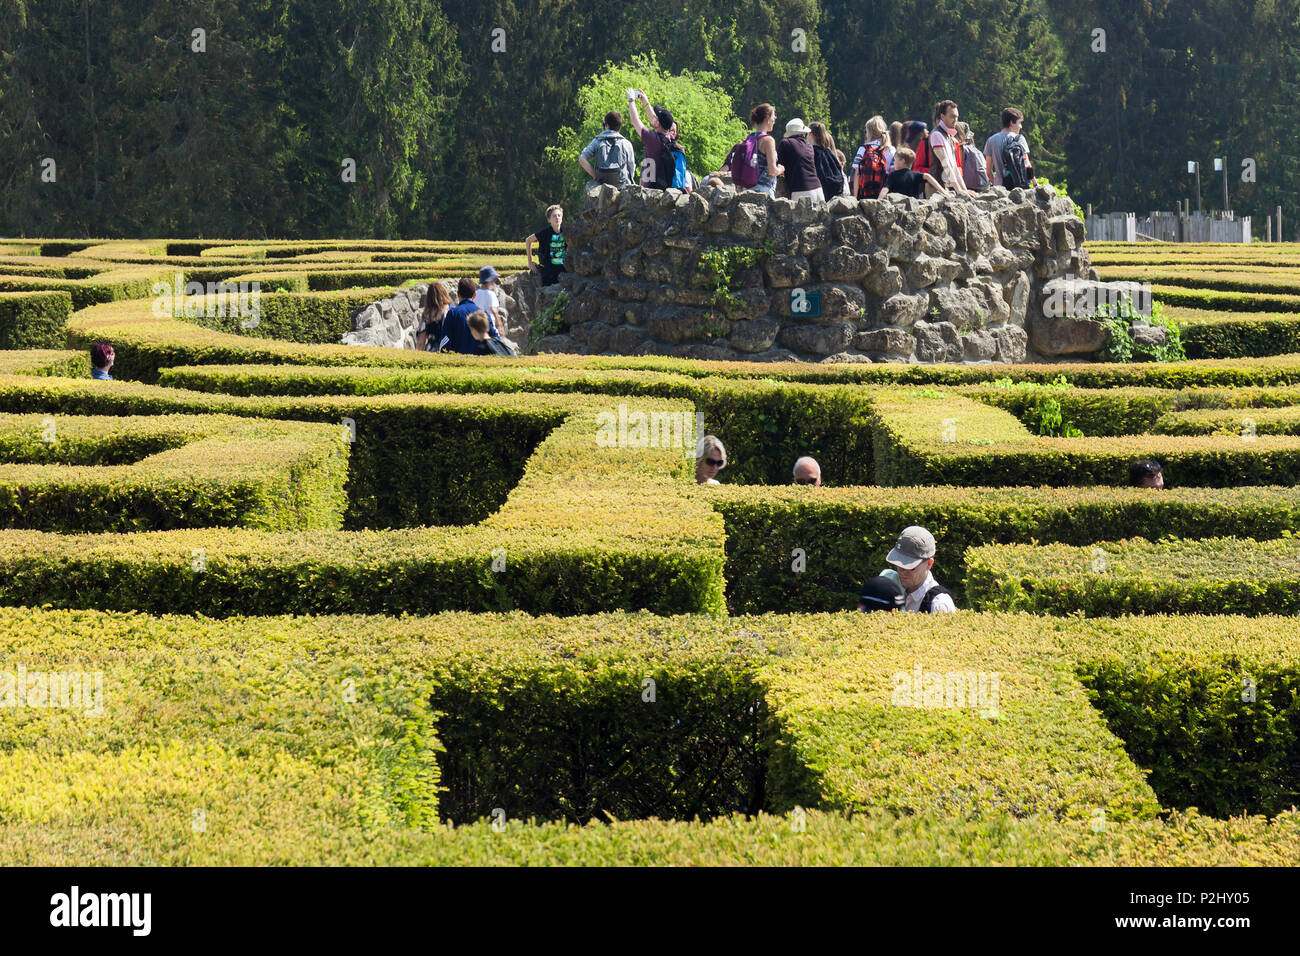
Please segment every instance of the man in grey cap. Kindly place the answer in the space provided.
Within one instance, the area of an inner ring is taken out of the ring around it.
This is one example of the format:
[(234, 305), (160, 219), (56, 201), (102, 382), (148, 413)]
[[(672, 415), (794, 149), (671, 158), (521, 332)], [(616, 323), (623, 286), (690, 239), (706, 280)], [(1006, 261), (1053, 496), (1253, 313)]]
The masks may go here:
[(935, 539), (926, 529), (918, 526), (909, 526), (902, 532), (886, 560), (895, 570), (899, 581), (906, 593), (904, 610), (923, 613), (956, 612), (956, 607), (950, 592), (936, 581), (931, 572), (936, 551)]

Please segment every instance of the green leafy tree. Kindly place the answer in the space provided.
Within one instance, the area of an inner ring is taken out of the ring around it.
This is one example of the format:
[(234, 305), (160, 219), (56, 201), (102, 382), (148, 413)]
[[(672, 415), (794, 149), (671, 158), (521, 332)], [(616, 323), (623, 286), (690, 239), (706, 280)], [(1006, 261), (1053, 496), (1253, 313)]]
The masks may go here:
[(642, 0), (609, 3), (592, 0), (546, 0), (542, 4), (507, 0), (442, 0), (442, 7), (457, 33), (457, 45), (469, 79), (454, 120), (454, 140), (444, 154), (449, 166), (445, 181), (452, 198), (438, 235), (448, 238), (516, 238), (541, 224), (546, 206), (565, 197), (580, 173), (575, 152), (563, 162), (543, 161), (546, 148), (557, 146), (559, 129), (583, 130), (590, 113), (626, 108), (622, 89), (608, 103), (582, 106), (577, 97), (600, 63), (628, 63), (637, 55), (652, 55), (667, 74), (710, 73), (736, 103), (736, 114), (742, 121), (757, 102), (773, 102), (782, 120), (801, 112), (806, 120), (829, 119), (818, 0), (695, 0), (691, 3)]
[[(630, 62), (616, 65), (607, 63), (598, 70), (579, 91), (577, 98), (581, 125), (576, 129), (565, 127), (560, 130), (555, 145), (547, 149), (547, 159), (561, 171), (568, 195), (578, 198), (589, 179), (577, 164), (577, 155), (603, 128), (604, 117), (614, 104), (622, 103), (621, 112), (626, 113), (626, 89), (643, 89), (655, 107), (668, 107), (679, 127), (681, 144), (686, 155), (688, 167), (700, 177), (719, 168), (731, 147), (746, 135), (748, 127), (735, 116), (731, 98), (720, 86), (716, 74), (689, 72), (673, 75), (661, 69), (654, 55), (634, 57)], [(624, 132), (633, 139), (635, 150), (641, 155), (640, 143), (627, 118)]]

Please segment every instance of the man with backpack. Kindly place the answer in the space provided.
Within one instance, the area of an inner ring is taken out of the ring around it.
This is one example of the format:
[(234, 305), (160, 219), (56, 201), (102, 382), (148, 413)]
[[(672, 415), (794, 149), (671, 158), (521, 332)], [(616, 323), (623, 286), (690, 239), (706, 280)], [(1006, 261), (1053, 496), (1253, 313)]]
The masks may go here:
[[(644, 91), (628, 89), (629, 111), (633, 125), (640, 135), (644, 151), (642, 167), (641, 186), (659, 189), (677, 188), (690, 191), (691, 182), (686, 167), (685, 155), (677, 140), (678, 134), (677, 125), (668, 109), (653, 107)], [(637, 97), (644, 104), (651, 126), (642, 122), (636, 104)]]
[(908, 526), (901, 534), (886, 560), (893, 568), (882, 573), (897, 580), (905, 592), (904, 610), (921, 613), (955, 612), (956, 608), (950, 591), (938, 583), (931, 572), (936, 552), (935, 539), (929, 531), (920, 526)]
[(592, 179), (591, 185), (606, 184), (621, 188), (632, 185), (635, 174), (635, 157), (632, 145), (620, 132), (623, 121), (622, 115), (617, 111), (610, 111), (605, 116), (604, 129), (580, 154), (578, 162)]
[(988, 138), (984, 147), (984, 152), (992, 178), (993, 185), (1004, 186), (1009, 189), (1028, 187), (1036, 182), (1030, 162), (1028, 144), (1022, 133), (1024, 117), (1022, 111), (1008, 106), (1002, 112), (1002, 131)]

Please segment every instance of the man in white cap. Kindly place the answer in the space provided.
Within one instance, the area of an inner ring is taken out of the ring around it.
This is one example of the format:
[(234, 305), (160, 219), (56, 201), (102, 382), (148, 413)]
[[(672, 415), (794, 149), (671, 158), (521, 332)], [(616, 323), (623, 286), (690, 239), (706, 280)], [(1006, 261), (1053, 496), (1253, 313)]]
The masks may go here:
[(918, 526), (909, 526), (902, 532), (886, 560), (895, 570), (899, 581), (906, 593), (904, 610), (923, 613), (956, 612), (956, 607), (950, 592), (936, 581), (931, 572), (936, 551), (935, 539), (926, 529)]

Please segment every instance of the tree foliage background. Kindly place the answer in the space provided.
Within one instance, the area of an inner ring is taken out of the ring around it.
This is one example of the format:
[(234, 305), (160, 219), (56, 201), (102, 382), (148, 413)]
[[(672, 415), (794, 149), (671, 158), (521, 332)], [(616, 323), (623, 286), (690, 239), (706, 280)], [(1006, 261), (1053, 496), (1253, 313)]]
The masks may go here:
[[(1067, 180), (1074, 198), (1102, 209), (1169, 209), (1195, 192), (1186, 161), (1201, 160), (1206, 208), (1222, 206), (1222, 181), (1212, 174), (1214, 156), (1227, 157), (1232, 206), (1257, 218), (1281, 204), (1290, 234), (1299, 221), (1300, 153), (1289, 132), (1300, 83), (1300, 0), (622, 0), (0, 0), (0, 234), (33, 236), (362, 237), (515, 238), (539, 226), (546, 205), (572, 197), (578, 147), (604, 109), (625, 109), (621, 82), (611, 85), (603, 65), (651, 55), (668, 91), (685, 74), (731, 98), (731, 115), (681, 125), (696, 173), (760, 100), (774, 103), (781, 123), (792, 116), (828, 122), (847, 153), (870, 115), (929, 120), (935, 101), (951, 96), (980, 139), (995, 131), (1002, 105), (1023, 108), (1036, 165), (1054, 181)], [(1255, 159), (1258, 182), (1241, 182), (1241, 162)], [(356, 161), (356, 183), (341, 181), (343, 159)], [(56, 183), (40, 179), (45, 158), (55, 160)], [(684, 92), (675, 113), (705, 102)], [(193, 51), (195, 29), (205, 30), (206, 50)], [(617, 95), (605, 105), (592, 97), (607, 86)]]

